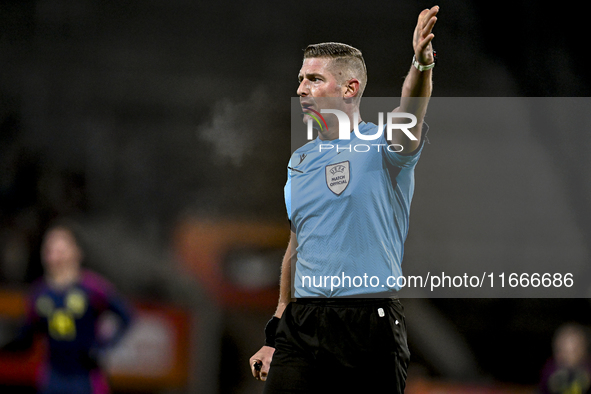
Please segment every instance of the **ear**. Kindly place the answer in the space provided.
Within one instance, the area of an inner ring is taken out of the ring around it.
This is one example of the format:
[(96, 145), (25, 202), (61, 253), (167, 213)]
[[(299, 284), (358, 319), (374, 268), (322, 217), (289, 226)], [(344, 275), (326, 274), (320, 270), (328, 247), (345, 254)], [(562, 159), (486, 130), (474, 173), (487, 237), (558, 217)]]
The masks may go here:
[(360, 84), (359, 80), (355, 78), (352, 78), (345, 82), (343, 86), (343, 97), (346, 98), (351, 98), (355, 97), (359, 94)]

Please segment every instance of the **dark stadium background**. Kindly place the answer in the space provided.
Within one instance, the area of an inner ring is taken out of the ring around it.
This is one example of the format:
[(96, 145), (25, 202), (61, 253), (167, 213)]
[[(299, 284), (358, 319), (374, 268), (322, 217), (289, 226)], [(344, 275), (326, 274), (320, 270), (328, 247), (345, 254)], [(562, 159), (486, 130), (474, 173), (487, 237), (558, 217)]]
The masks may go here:
[[(201, 326), (195, 336), (219, 339), (208, 343), (210, 354), (193, 355), (186, 382), (171, 390), (232, 393), (257, 392), (260, 383), (249, 380), (247, 358), (262, 342), (262, 325), (273, 310), (276, 293), (246, 303), (223, 294), (225, 283), (207, 287), (207, 276), (185, 275), (187, 268), (179, 249), (179, 233), (192, 221), (247, 223), (244, 237), (254, 237), (259, 223), (272, 223), (287, 233), (283, 195), (286, 163), (290, 153), (288, 98), (293, 97), (303, 49), (307, 44), (325, 41), (343, 41), (363, 50), (369, 74), (366, 96), (397, 96), (412, 57), (411, 36), (419, 11), (433, 4), (420, 1), (311, 2), (148, 0), (0, 0), (0, 279), (4, 288), (20, 290), (42, 273), (37, 250), (44, 226), (56, 217), (71, 216), (81, 224), (89, 252), (88, 265), (110, 278), (129, 297), (140, 302), (163, 302), (186, 310), (189, 315), (213, 324)], [(438, 54), (434, 95), (440, 97), (584, 97), (590, 93), (587, 15), (582, 3), (518, 1), (443, 1), (433, 41)], [(449, 368), (456, 361), (435, 357), (445, 353), (445, 346), (435, 353), (409, 330), (414, 376), (444, 381), (535, 386), (544, 363), (551, 354), (551, 338), (558, 325), (570, 321), (591, 325), (590, 302), (585, 299), (443, 299), (421, 300), (421, 311), (432, 310), (436, 320), (456, 333), (469, 354), (467, 367)], [(575, 128), (537, 127), (529, 135), (540, 145), (556, 179), (560, 179), (562, 199), (548, 202), (543, 194), (525, 203), (541, 216), (546, 208), (557, 206), (570, 215), (555, 222), (550, 214), (543, 227), (577, 234), (577, 255), (589, 261), (591, 230), (591, 168), (587, 150), (591, 140), (587, 122)], [(426, 216), (435, 201), (443, 208), (453, 195), (430, 189), (429, 170), (436, 167), (450, 183), (470, 189), (470, 183), (445, 170), (446, 160), (466, 152), (435, 153), (445, 135), (432, 125), (431, 144), (417, 170), (417, 183), (405, 264), (412, 264), (412, 250), (439, 257), (438, 246), (451, 241), (455, 231), (440, 233), (441, 223)], [(500, 211), (486, 217), (499, 223), (509, 215), (531, 245), (546, 248), (547, 233), (528, 222), (520, 201), (512, 211)], [(494, 163), (475, 160), (471, 169), (476, 178)], [(467, 211), (492, 209), (486, 200), (468, 202)], [(519, 254), (519, 241), (499, 245), (507, 255)], [(437, 339), (442, 328), (435, 322), (420, 331)], [(549, 112), (539, 114), (539, 126), (561, 114)], [(442, 253), (441, 266), (454, 265), (454, 260)], [(220, 264), (234, 267), (231, 252)], [(482, 222), (472, 229), (477, 232), (495, 223)], [(409, 300), (408, 319), (413, 319), (413, 301)], [(478, 130), (472, 130), (469, 137), (478, 140)]]

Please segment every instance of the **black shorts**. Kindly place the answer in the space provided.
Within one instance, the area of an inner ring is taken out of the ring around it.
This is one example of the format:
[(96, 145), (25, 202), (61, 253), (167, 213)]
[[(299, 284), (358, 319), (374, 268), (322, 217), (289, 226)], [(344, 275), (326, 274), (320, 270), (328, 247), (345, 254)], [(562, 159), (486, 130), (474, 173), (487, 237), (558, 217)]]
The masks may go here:
[(410, 355), (407, 344), (406, 328), (403, 307), (398, 299), (300, 299), (288, 305), (279, 323), (275, 341), (275, 350), (264, 390), (264, 394), (287, 393), (357, 393), (376, 392), (403, 393)]

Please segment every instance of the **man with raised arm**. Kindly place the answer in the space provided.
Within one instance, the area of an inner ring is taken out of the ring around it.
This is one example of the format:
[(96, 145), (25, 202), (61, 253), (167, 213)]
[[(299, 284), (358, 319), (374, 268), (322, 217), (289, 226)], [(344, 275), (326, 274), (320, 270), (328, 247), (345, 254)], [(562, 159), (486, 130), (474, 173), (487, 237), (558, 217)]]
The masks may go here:
[[(312, 118), (323, 120), (317, 138), (295, 151), (289, 162), (285, 198), (291, 229), (291, 237), (282, 265), (279, 302), (276, 312), (265, 328), (266, 344), (249, 360), (253, 376), (266, 382), (264, 393), (376, 392), (385, 388), (397, 393), (404, 392), (409, 357), (403, 308), (395, 293), (400, 288), (395, 279), (400, 277), (404, 243), (408, 230), (410, 204), (414, 190), (414, 169), (422, 152), (426, 131), (423, 122), (432, 88), (432, 69), (436, 61), (431, 44), (439, 6), (420, 12), (413, 37), (414, 58), (403, 85), (401, 104), (387, 116), (411, 118), (408, 129), (386, 132), (387, 127), (363, 122), (359, 114), (359, 103), (367, 81), (366, 67), (360, 51), (346, 44), (326, 43), (307, 46), (299, 76), (298, 92), (305, 124)], [(350, 135), (343, 136), (341, 128), (348, 123)], [(355, 149), (362, 144), (375, 146), (370, 150)]]

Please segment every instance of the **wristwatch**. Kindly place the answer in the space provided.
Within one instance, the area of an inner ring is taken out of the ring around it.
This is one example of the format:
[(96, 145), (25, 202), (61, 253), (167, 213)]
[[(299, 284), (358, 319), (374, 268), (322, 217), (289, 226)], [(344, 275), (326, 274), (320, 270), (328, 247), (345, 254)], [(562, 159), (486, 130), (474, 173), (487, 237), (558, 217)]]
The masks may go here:
[(433, 51), (433, 55), (434, 59), (433, 63), (432, 63), (428, 65), (423, 65), (419, 63), (416, 59), (416, 55), (413, 55), (413, 58), (412, 63), (415, 68), (422, 72), (428, 70), (432, 69), (435, 65), (437, 61), (436, 51)]

